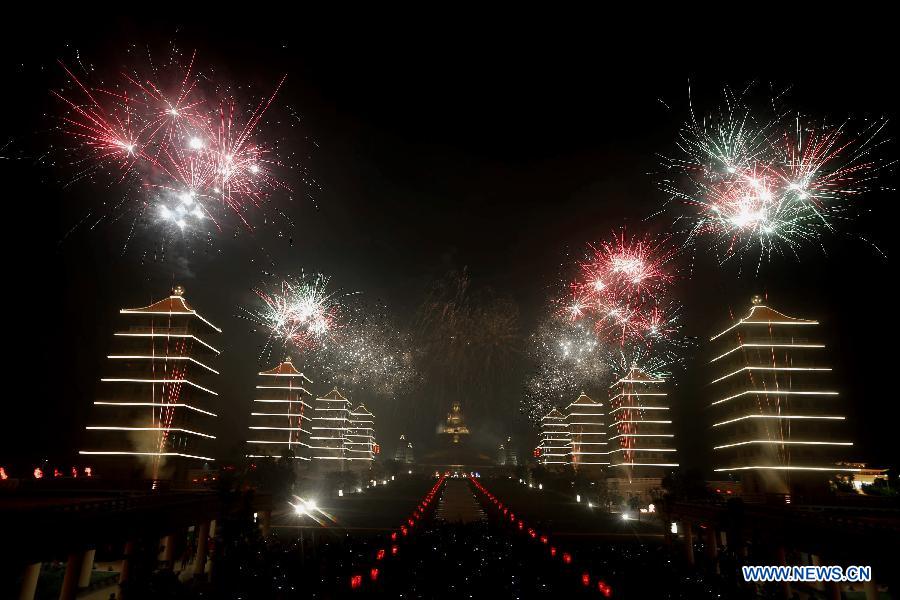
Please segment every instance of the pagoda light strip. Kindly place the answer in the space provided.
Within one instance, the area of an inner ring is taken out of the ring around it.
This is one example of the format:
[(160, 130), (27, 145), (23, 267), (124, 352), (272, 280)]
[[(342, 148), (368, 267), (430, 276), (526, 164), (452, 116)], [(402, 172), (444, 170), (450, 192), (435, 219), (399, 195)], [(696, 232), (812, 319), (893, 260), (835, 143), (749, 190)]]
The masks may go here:
[(310, 418), (305, 415), (301, 413), (268, 413), (250, 412), (251, 416), (266, 416), (289, 417), (297, 417), (302, 419), (311, 420)]
[(667, 396), (667, 393), (652, 393), (646, 392), (644, 393), (620, 393), (610, 398), (610, 401), (614, 400), (620, 397), (643, 396)]
[(716, 357), (709, 361), (711, 363), (715, 362), (720, 359), (734, 352), (746, 347), (777, 348), (816, 348), (821, 349), (825, 348), (825, 344), (804, 344), (782, 343), (741, 343), (736, 347)]
[(609, 412), (610, 415), (621, 410), (670, 410), (670, 407), (648, 406), (635, 405), (631, 406), (625, 406), (623, 405)]
[(713, 406), (748, 394), (756, 394), (777, 396), (786, 395), (838, 395), (838, 392), (830, 391), (800, 391), (778, 390), (747, 390), (731, 396), (730, 396), (714, 402), (709, 406)]
[(809, 419), (832, 420), (844, 420), (845, 416), (832, 416), (810, 415), (773, 415), (751, 414), (714, 424), (713, 427), (717, 427), (723, 425), (728, 424), (747, 419), (763, 418), (778, 419)]
[(302, 387), (294, 386), (267, 386), (257, 385), (255, 389), (275, 389), (290, 390), (295, 391), (299, 393), (305, 393), (311, 395), (309, 391)]
[(160, 360), (167, 361), (171, 360), (175, 361), (182, 360), (186, 360), (194, 363), (210, 371), (215, 374), (220, 374), (219, 372), (205, 364), (191, 357), (187, 356), (157, 355), (158, 356), (148, 355), (108, 355), (107, 358), (112, 359), (124, 359), (128, 360), (139, 359)]
[(149, 311), (138, 309), (121, 309), (120, 314), (156, 315), (177, 316), (195, 316), (221, 334), (221, 329), (217, 327), (194, 310), (178, 311)]
[(215, 436), (194, 431), (182, 428), (166, 427), (141, 427), (119, 426), (86, 426), (86, 430), (102, 430), (125, 431), (154, 431), (181, 432), (212, 439), (216, 439)]
[(750, 366), (745, 366), (733, 372), (712, 381), (711, 384), (714, 384), (734, 375), (738, 374), (745, 371), (788, 371), (792, 372), (813, 371), (831, 371), (831, 368), (823, 367), (772, 367)]
[(102, 378), (101, 382), (114, 382), (137, 383), (166, 384), (187, 384), (216, 396), (218, 396), (217, 393), (192, 382), (186, 379), (142, 379), (120, 378)]
[(129, 451), (87, 451), (83, 450), (78, 453), (84, 455), (130, 455), (153, 456), (174, 456), (188, 458), (211, 461), (215, 460), (214, 458), (188, 454), (173, 452), (151, 452)]
[(271, 373), (262, 372), (258, 373), (259, 376), (274, 377), (281, 377), (300, 378), (305, 379), (308, 383), (313, 384), (312, 380), (310, 379), (302, 373)]
[[(276, 458), (272, 456), (266, 455), (248, 454), (244, 457), (251, 458)], [(310, 459), (306, 457), (300, 456), (295, 455), (288, 458), (299, 460), (304, 460), (309, 461)], [(284, 457), (277, 457), (282, 458)]]
[(269, 403), (287, 403), (291, 404), (298, 403), (303, 405), (309, 408), (313, 408), (304, 401), (299, 399), (297, 400), (288, 400), (266, 399), (255, 399), (254, 402)]
[(620, 379), (607, 387), (611, 388), (620, 383), (635, 383), (642, 384), (661, 383), (665, 383), (666, 379)]
[(180, 403), (171, 403), (137, 402), (123, 402), (101, 401), (94, 401), (93, 404), (98, 405), (129, 406), (149, 406), (172, 407), (183, 407), (197, 412), (215, 417), (217, 416), (215, 413), (197, 408), (188, 404)]
[(151, 338), (159, 337), (190, 338), (198, 342), (209, 349), (215, 352), (217, 355), (222, 353), (220, 351), (196, 336), (191, 334), (158, 333), (142, 333), (118, 332), (113, 335), (115, 336), (128, 337), (153, 337)]
[(744, 470), (788, 470), (811, 471), (828, 471), (851, 472), (859, 472), (863, 469), (855, 468), (831, 467), (816, 467), (794, 466), (777, 466), (755, 465), (753, 466), (746, 466), (714, 469), (715, 472), (741, 471)]
[(769, 308), (760, 304), (752, 307), (747, 318), (743, 318), (733, 325), (718, 334), (711, 337), (709, 341), (712, 341), (734, 329), (744, 324), (749, 325), (764, 325), (768, 326), (775, 325), (786, 325), (791, 326), (796, 325), (800, 326), (805, 325), (819, 325), (818, 321), (799, 320), (787, 321), (750, 321), (748, 320), (758, 308)]
[(673, 422), (670, 420), (619, 420), (614, 423), (609, 425), (608, 428), (616, 427), (620, 424), (625, 423), (637, 423), (660, 424), (670, 424)]
[(787, 445), (824, 445), (847, 446), (852, 446), (853, 442), (837, 442), (815, 441), (793, 441), (765, 440), (749, 440), (722, 445), (713, 447), (715, 450), (752, 444), (764, 444)]
[(610, 440), (619, 438), (624, 437), (666, 437), (670, 438), (675, 436), (672, 434), (619, 434), (609, 438)]

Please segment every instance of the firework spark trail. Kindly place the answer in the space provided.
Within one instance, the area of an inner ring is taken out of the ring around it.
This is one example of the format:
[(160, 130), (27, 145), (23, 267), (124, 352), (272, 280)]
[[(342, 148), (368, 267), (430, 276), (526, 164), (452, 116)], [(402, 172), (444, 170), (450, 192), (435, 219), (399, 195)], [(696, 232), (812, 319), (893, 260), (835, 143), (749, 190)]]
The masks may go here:
[(673, 277), (665, 268), (675, 255), (665, 238), (641, 237), (628, 237), (624, 231), (598, 245), (589, 245), (589, 257), (579, 264), (579, 277), (570, 284), (570, 299), (564, 306), (564, 311), (573, 320), (588, 318), (593, 320), (597, 334), (607, 342), (617, 341), (621, 345), (638, 341), (649, 343), (667, 333), (675, 316), (664, 297)]
[(263, 118), (272, 106), (286, 79), (282, 77), (272, 92), (257, 103), (244, 118), (238, 101), (226, 88), (210, 82), (198, 73), (195, 52), (184, 68), (173, 58), (162, 74), (152, 65), (152, 77), (143, 77), (137, 72), (124, 72), (110, 85), (93, 86), (79, 78), (63, 62), (59, 61), (78, 96), (62, 91), (51, 91), (67, 108), (60, 118), (62, 131), (71, 143), (69, 148), (77, 158), (75, 164), (85, 165), (75, 180), (95, 174), (115, 172), (114, 184), (133, 183), (139, 190), (135, 211), (140, 217), (152, 205), (154, 217), (183, 231), (203, 228), (203, 221), (208, 219), (215, 229), (221, 229), (223, 220), (235, 216), (246, 228), (252, 228), (249, 216), (250, 210), (262, 208), (267, 197), (276, 190), (291, 190), (275, 173), (285, 166), (277, 155), (275, 144), (259, 136)]
[(254, 289), (259, 301), (253, 307), (242, 307), (243, 317), (267, 333), (268, 338), (261, 354), (261, 360), (269, 360), (275, 346), (299, 352), (306, 369), (317, 381), (381, 395), (394, 395), (406, 389), (416, 378), (410, 335), (399, 328), (388, 316), (385, 307), (373, 308), (350, 299), (358, 294), (328, 290), (329, 278), (320, 274), (313, 276), (303, 274), (296, 279), (284, 280), (274, 287)]
[(801, 247), (809, 245), (824, 247), (824, 234), (835, 233), (840, 223), (850, 219), (853, 207), (852, 201), (872, 188), (880, 172), (887, 164), (877, 158), (875, 151), (881, 143), (886, 119), (869, 121), (856, 136), (851, 131), (854, 122), (848, 120), (838, 125), (816, 122), (800, 114), (775, 108), (771, 117), (761, 118), (742, 101), (726, 90), (724, 107), (717, 113), (697, 119), (692, 110), (690, 119), (680, 130), (676, 156), (662, 158), (665, 175), (659, 184), (670, 196), (692, 207), (695, 212), (686, 215), (690, 226), (687, 237), (690, 242), (708, 241), (722, 263), (736, 257), (740, 260), (756, 254), (757, 269), (776, 254), (798, 254)]
[(572, 267), (577, 276), (568, 286), (568, 294), (530, 338), (529, 355), (538, 367), (527, 383), (522, 409), (536, 424), (552, 407), (563, 405), (580, 392), (605, 387), (612, 379), (637, 366), (653, 376), (666, 377), (674, 366), (681, 362), (680, 307), (670, 296), (670, 286), (674, 279), (674, 250), (666, 237), (628, 235), (623, 231), (598, 244), (589, 244), (586, 258)]
[(303, 274), (295, 279), (282, 281), (273, 289), (256, 288), (254, 292), (261, 302), (257, 306), (242, 309), (246, 318), (266, 331), (269, 337), (263, 351), (271, 351), (273, 344), (304, 351), (319, 347), (338, 326), (342, 295), (327, 289), (330, 279), (323, 275), (310, 276)]
[(385, 307), (374, 308), (358, 303), (346, 308), (349, 316), (337, 334), (324, 343), (321, 349), (310, 356), (307, 365), (329, 383), (356, 390), (365, 390), (377, 395), (393, 396), (407, 390), (418, 379), (414, 361), (411, 336), (402, 330), (389, 316)]

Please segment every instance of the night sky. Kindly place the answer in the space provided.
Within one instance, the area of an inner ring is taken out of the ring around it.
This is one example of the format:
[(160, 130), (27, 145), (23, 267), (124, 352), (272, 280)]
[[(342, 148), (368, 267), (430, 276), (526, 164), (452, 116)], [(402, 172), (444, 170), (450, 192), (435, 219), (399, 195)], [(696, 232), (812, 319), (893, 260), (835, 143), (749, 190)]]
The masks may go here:
[[(879, 60), (881, 44), (817, 47), (815, 58), (784, 55), (790, 50), (724, 55), (667, 44), (637, 52), (634, 44), (581, 32), (418, 31), (292, 21), (276, 24), (151, 23), (123, 18), (112, 22), (61, 22), (3, 41), (2, 159), (8, 311), (4, 434), (0, 440), (0, 464), (31, 464), (42, 457), (63, 465), (75, 459), (121, 307), (147, 305), (181, 282), (193, 307), (226, 331), (219, 343), (221, 446), (227, 453), (244, 436), (262, 337), (236, 316), (267, 269), (290, 275), (302, 269), (330, 273), (341, 287), (388, 305), (401, 322), (415, 311), (432, 280), (467, 266), (475, 284), (512, 297), (520, 309), (523, 338), (534, 328), (565, 270), (588, 242), (602, 239), (618, 226), (664, 233), (671, 220), (650, 217), (666, 199), (653, 182), (658, 153), (670, 152), (680, 122), (686, 117), (689, 81), (696, 104), (712, 106), (723, 84), (791, 87), (790, 104), (812, 114), (840, 119), (849, 114), (896, 117), (897, 95)], [(55, 142), (52, 117), (59, 107), (48, 91), (65, 81), (55, 59), (72, 57), (75, 50), (101, 68), (115, 70), (123, 49), (133, 42), (164, 54), (170, 41), (216, 68), (218, 75), (265, 90), (288, 74), (276, 108), (284, 115), (291, 108), (302, 117), (288, 136), (319, 188), (294, 187), (293, 199), (273, 198), (295, 225), (279, 220), (233, 234), (233, 227), (211, 246), (168, 246), (165, 256), (145, 256), (133, 246), (121, 251), (129, 223), (110, 221), (71, 229), (99, 202), (121, 197), (114, 187), (85, 183), (64, 187), (65, 170), (34, 160)], [(889, 262), (864, 242), (844, 237), (828, 240), (828, 256), (814, 250), (767, 265), (759, 277), (701, 259), (675, 286), (684, 308), (686, 334), (702, 340), (725, 326), (731, 311), (745, 312), (752, 293), (768, 293), (772, 306), (792, 315), (820, 320), (847, 412), (854, 457), (885, 467), (896, 457), (891, 439), (898, 414), (892, 376), (895, 299)], [(695, 347), (672, 393), (681, 464), (701, 466), (705, 452), (707, 348)], [(370, 400), (382, 445), (389, 454), (403, 431), (420, 447), (427, 446), (443, 408), (429, 401), (427, 388), (405, 398)], [(493, 399), (490, 411), (474, 403), (466, 409), (484, 445), (514, 434), (524, 456), (538, 441), (519, 413), (520, 385)], [(890, 256), (896, 192), (872, 193), (864, 202), (869, 212), (852, 225)], [(410, 420), (409, 402), (427, 407)], [(896, 158), (898, 145), (892, 141), (883, 150)], [(897, 138), (896, 119), (887, 135)]]

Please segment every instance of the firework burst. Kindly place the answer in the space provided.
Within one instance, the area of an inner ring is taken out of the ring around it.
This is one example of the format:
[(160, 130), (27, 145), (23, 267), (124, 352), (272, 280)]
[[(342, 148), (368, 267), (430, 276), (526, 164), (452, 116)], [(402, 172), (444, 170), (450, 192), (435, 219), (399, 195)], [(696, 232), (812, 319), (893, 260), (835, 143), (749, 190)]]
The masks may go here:
[(670, 331), (677, 312), (664, 298), (673, 277), (666, 267), (675, 255), (666, 240), (649, 237), (629, 237), (624, 231), (597, 245), (590, 245), (588, 257), (579, 264), (579, 277), (571, 283), (569, 299), (563, 303), (563, 313), (573, 320), (591, 320), (599, 337), (609, 343), (616, 342), (623, 344), (638, 341), (650, 343)]
[(600, 243), (589, 245), (585, 258), (572, 267), (577, 276), (568, 286), (568, 295), (529, 339), (529, 356), (537, 366), (526, 386), (522, 410), (537, 423), (553, 407), (565, 404), (580, 392), (604, 387), (614, 378), (637, 366), (649, 373), (667, 375), (671, 367), (680, 362), (678, 349), (683, 345), (680, 333), (679, 306), (670, 296), (670, 286), (674, 279), (673, 260), (676, 254), (667, 239), (648, 236), (630, 236), (623, 231)]
[(135, 222), (149, 216), (152, 222), (166, 224), (181, 232), (220, 230), (230, 217), (251, 229), (249, 212), (262, 206), (273, 191), (290, 189), (276, 174), (288, 167), (279, 157), (277, 142), (262, 136), (263, 120), (284, 82), (284, 77), (261, 101), (249, 106), (239, 101), (228, 85), (214, 82), (210, 76), (198, 72), (195, 54), (184, 62), (175, 51), (167, 64), (157, 67), (151, 60), (149, 69), (130, 68), (104, 82), (92, 69), (79, 75), (60, 61), (69, 83), (64, 89), (51, 92), (61, 101), (60, 128), (77, 171), (74, 179), (106, 179), (109, 184), (126, 185), (125, 196), (131, 200), (116, 205), (120, 210), (134, 212)]
[(763, 119), (726, 89), (725, 106), (719, 112), (698, 119), (693, 113), (680, 132), (675, 156), (663, 158), (662, 190), (695, 210), (685, 217), (690, 224), (688, 239), (692, 241), (708, 240), (722, 263), (733, 258), (755, 257), (757, 267), (777, 254), (797, 254), (800, 248), (807, 245), (823, 247), (825, 234), (835, 233), (839, 224), (851, 217), (854, 199), (870, 189), (884, 165), (875, 155), (887, 120), (868, 121), (859, 128), (850, 120), (832, 126), (785, 110)]
[(258, 288), (253, 291), (259, 299), (254, 307), (241, 309), (244, 317), (268, 333), (268, 338), (262, 353), (268, 356), (274, 346), (306, 351), (321, 347), (326, 341), (340, 327), (341, 301), (346, 295), (328, 290), (329, 278), (321, 274), (313, 276), (302, 274), (299, 278), (283, 281), (269, 288)]
[(349, 317), (339, 330), (325, 341), (318, 351), (310, 354), (306, 364), (310, 370), (318, 375), (323, 381), (356, 391), (365, 391), (381, 396), (395, 396), (409, 389), (417, 379), (410, 334), (400, 329), (390, 317), (384, 307), (371, 308), (361, 303), (356, 303), (348, 309)]

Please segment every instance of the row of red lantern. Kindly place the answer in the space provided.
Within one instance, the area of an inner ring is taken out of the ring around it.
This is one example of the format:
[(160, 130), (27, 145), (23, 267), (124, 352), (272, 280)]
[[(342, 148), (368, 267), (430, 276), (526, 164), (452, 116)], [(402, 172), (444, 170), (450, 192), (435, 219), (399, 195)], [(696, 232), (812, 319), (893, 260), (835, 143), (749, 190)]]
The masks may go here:
[[(89, 466), (80, 471), (77, 467), (73, 466), (68, 473), (58, 468), (53, 468), (53, 477), (56, 478), (66, 477), (77, 478), (83, 473), (84, 476), (89, 478), (93, 476), (93, 469)], [(35, 467), (32, 473), (34, 479), (43, 479), (45, 476), (45, 471), (39, 467)], [(0, 466), (0, 480), (6, 480), (11, 477), (4, 467)]]
[[(407, 537), (418, 521), (424, 517), (435, 496), (447, 477), (442, 476), (423, 498), (406, 522), (400, 526), (398, 530), (392, 531), (389, 537), (391, 543), (390, 548), (390, 556), (397, 556), (399, 552), (398, 542)], [(379, 548), (375, 554), (375, 565), (368, 570), (369, 581), (377, 582), (381, 572), (379, 565), (387, 556), (387, 548)], [(363, 575), (355, 572), (350, 579), (350, 587), (355, 590), (361, 588), (363, 583)]]
[[(498, 511), (498, 516), (502, 510), (501, 520), (505, 522), (507, 520), (519, 531), (523, 532), (531, 539), (548, 547), (550, 558), (560, 557), (564, 565), (571, 565), (573, 561), (572, 553), (559, 550), (556, 546), (551, 544), (548, 536), (537, 532), (534, 528), (528, 526), (522, 518), (517, 519), (515, 513), (475, 479), (470, 477), (471, 483), (486, 497), (489, 503)], [(602, 579), (596, 581), (596, 589), (606, 598), (612, 597), (612, 588)], [(592, 587), (592, 576), (586, 571), (581, 574), (581, 581), (583, 586)]]

